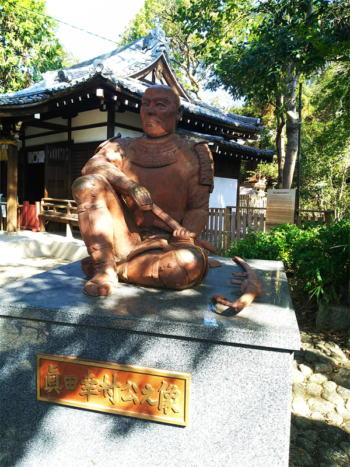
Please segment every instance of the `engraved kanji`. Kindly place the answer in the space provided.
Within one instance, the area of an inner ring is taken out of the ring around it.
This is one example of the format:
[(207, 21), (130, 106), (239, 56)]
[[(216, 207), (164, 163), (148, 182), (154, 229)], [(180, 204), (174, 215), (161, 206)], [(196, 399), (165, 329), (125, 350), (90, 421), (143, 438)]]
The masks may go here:
[(104, 374), (103, 382), (98, 385), (102, 388), (98, 390), (99, 392), (103, 391), (103, 394), (105, 398), (109, 396), (109, 399), (111, 403), (115, 405), (118, 401), (118, 393), (117, 389), (120, 388), (121, 384), (117, 382), (117, 377), (116, 373), (113, 373), (113, 381), (111, 384), (108, 379), (108, 375)]
[(87, 396), (87, 401), (89, 401), (91, 395), (98, 395), (98, 391), (96, 390), (96, 386), (98, 383), (98, 381), (94, 379), (94, 375), (90, 374), (90, 370), (89, 369), (86, 376), (84, 376), (84, 381), (81, 381), (82, 389), (83, 391), (79, 393), (82, 396)]
[(47, 377), (46, 375), (45, 380), (45, 387), (44, 389), (49, 393), (53, 391), (54, 389), (60, 396), (60, 390), (61, 392), (62, 388), (60, 385), (60, 377), (57, 370), (57, 366), (49, 365)]
[(140, 404), (144, 404), (146, 401), (149, 405), (154, 406), (157, 404), (157, 400), (152, 400), (151, 397), (153, 394), (155, 390), (150, 384), (146, 384), (145, 389), (141, 391), (144, 396), (142, 400), (141, 399)]
[(132, 388), (136, 394), (137, 394), (139, 390), (136, 384), (132, 382), (128, 381), (127, 382), (124, 388), (121, 389), (121, 391), (126, 391), (128, 392), (121, 397), (121, 398), (123, 402), (133, 401), (134, 405), (138, 403), (138, 399), (132, 392), (130, 388), (132, 387)]
[(181, 412), (180, 408), (176, 405), (177, 399), (181, 394), (176, 385), (169, 384), (167, 388), (167, 382), (163, 381), (162, 380), (162, 384), (159, 390), (160, 393), (158, 409), (165, 412), (163, 413), (167, 415), (170, 409), (175, 413)]
[(64, 385), (66, 390), (70, 390), (72, 391), (76, 390), (76, 389), (78, 382), (78, 377), (76, 376), (65, 376), (63, 377), (64, 381)]

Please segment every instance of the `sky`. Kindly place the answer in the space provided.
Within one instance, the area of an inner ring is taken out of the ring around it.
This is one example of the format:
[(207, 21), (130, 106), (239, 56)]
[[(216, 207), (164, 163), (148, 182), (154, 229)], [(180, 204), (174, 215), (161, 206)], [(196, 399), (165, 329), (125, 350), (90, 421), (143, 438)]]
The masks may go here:
[[(104, 37), (113, 41), (118, 42), (122, 33), (131, 20), (144, 5), (144, 0), (46, 0), (46, 13), (56, 19), (85, 30)], [(59, 23), (57, 35), (61, 43), (67, 52), (71, 52), (80, 62), (108, 52), (116, 48), (116, 44), (75, 29), (71, 27)], [(223, 91), (220, 90), (216, 92), (204, 91), (202, 95), (204, 100), (208, 102), (218, 95), (221, 102), (226, 105), (233, 102), (229, 95)]]
[[(46, 8), (47, 14), (58, 20), (63, 21), (77, 27), (101, 36), (116, 42), (120, 40), (119, 36), (124, 30), (130, 21), (144, 5), (144, 0), (46, 0)], [(59, 23), (57, 35), (67, 51), (71, 52), (80, 62), (110, 51), (116, 48), (116, 44), (77, 30)]]

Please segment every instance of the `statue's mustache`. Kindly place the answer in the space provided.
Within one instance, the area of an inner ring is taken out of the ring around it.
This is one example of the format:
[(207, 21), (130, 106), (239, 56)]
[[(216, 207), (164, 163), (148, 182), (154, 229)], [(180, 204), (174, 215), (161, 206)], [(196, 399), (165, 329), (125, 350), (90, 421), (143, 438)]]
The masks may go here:
[(146, 117), (145, 120), (147, 123), (161, 123), (161, 120), (158, 119), (153, 117)]

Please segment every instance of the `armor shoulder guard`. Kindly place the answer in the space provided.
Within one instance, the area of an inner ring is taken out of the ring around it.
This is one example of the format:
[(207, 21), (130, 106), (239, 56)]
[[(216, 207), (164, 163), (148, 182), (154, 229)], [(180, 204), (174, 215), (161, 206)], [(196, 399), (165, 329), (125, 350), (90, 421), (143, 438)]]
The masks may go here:
[(194, 147), (199, 159), (200, 167), (200, 184), (210, 186), (210, 193), (212, 193), (214, 186), (214, 163), (212, 154), (206, 141), (201, 141), (203, 142), (195, 143)]
[(118, 152), (119, 147), (122, 153), (126, 152), (127, 149), (130, 143), (130, 137), (122, 138), (120, 133), (117, 134), (117, 135), (105, 141), (99, 145), (95, 151), (94, 155), (97, 155), (103, 148), (110, 150), (114, 145), (115, 147), (113, 151)]

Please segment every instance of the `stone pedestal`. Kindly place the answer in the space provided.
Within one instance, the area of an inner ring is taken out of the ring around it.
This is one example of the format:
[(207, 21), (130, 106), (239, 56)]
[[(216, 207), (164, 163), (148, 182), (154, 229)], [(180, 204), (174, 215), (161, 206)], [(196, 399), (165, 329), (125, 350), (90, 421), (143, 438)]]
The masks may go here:
[[(249, 260), (263, 286), (263, 296), (237, 315), (218, 314), (212, 299), (213, 294), (220, 294), (233, 301), (240, 296), (239, 288), (231, 285), (232, 272), (242, 272), (230, 259), (218, 258), (224, 267), (210, 270), (205, 283), (196, 288), (180, 292), (121, 284), (114, 295), (106, 298), (90, 298), (81, 294), (85, 279), (77, 262), (1, 288), (0, 320), (1, 328), (1, 439), (2, 443), (0, 463), (7, 466), (26, 467), (73, 465), (109, 466), (120, 465), (140, 467), (167, 466), (288, 466), (293, 351), (300, 348), (298, 328), (281, 262)], [(36, 391), (36, 356), (38, 352), (191, 373), (192, 377), (189, 405), (189, 426), (182, 427), (117, 415), (101, 413), (37, 401)]]

